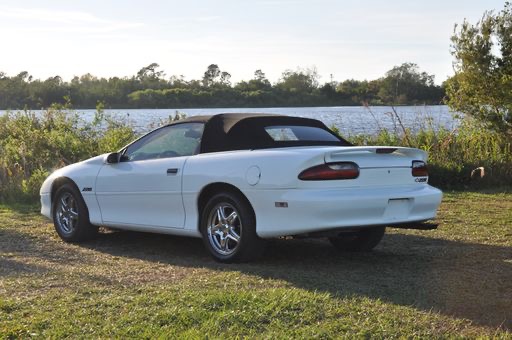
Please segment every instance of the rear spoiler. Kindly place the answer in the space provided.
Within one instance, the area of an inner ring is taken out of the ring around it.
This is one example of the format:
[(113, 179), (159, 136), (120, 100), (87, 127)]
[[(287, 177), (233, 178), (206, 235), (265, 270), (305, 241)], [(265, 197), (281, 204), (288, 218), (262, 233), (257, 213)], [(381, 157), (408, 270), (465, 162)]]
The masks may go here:
[[(326, 157), (325, 161), (328, 162), (338, 157), (336, 156), (342, 157), (348, 154), (362, 154), (366, 153), (383, 154), (389, 154), (400, 155), (412, 158), (415, 160), (427, 161), (427, 154), (425, 151), (415, 148), (402, 147), (388, 146), (355, 146), (353, 147), (346, 147), (340, 150), (329, 153)], [(330, 159), (326, 159), (328, 155)]]

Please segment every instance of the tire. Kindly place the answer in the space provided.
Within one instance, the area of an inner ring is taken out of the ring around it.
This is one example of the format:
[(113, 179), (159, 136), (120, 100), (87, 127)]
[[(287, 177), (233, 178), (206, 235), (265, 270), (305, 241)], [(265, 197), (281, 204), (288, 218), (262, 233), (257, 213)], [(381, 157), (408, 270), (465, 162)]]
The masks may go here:
[(67, 242), (79, 242), (91, 239), (98, 233), (98, 227), (90, 224), (88, 210), (80, 193), (72, 184), (64, 184), (56, 192), (52, 209), (52, 213), (55, 229), (61, 239)]
[(341, 251), (350, 251), (354, 252), (361, 251), (361, 252), (370, 251), (377, 246), (383, 237), (385, 233), (385, 229), (384, 225), (383, 227), (375, 227), (367, 228), (357, 231), (353, 232), (341, 233), (335, 237), (330, 237), (329, 240), (333, 246), (337, 249)]
[(225, 263), (246, 262), (254, 259), (261, 255), (264, 249), (264, 241), (257, 236), (256, 231), (256, 222), (253, 210), (245, 198), (238, 194), (231, 192), (222, 192), (211, 197), (201, 213), (201, 223), (200, 227), (204, 244), (215, 260)]

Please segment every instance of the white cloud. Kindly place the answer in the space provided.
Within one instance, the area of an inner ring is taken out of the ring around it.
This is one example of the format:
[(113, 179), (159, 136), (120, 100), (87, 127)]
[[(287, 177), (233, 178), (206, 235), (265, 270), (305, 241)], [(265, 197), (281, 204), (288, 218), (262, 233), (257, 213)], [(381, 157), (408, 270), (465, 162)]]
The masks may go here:
[(200, 22), (210, 22), (219, 20), (222, 18), (219, 16), (198, 16), (200, 17), (196, 17), (192, 18), (193, 21)]
[[(23, 25), (29, 22), (31, 27), (38, 27), (37, 22), (45, 22), (45, 30), (50, 31), (54, 31), (61, 30), (77, 32), (108, 32), (133, 28), (142, 27), (142, 23), (103, 19), (90, 13), (77, 11), (50, 10), (44, 9), (12, 8), (0, 8), (0, 17), (14, 19)], [(55, 25), (47, 25), (49, 23)]]

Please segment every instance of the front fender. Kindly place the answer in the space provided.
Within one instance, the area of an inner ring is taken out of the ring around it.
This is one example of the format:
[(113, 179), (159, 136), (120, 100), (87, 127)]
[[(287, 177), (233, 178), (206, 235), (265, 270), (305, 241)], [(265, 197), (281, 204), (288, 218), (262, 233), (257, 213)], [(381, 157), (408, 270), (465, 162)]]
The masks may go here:
[(102, 166), (109, 166), (104, 164), (105, 155), (101, 155), (78, 163), (73, 164), (57, 170), (50, 175), (43, 183), (40, 190), (42, 208), (41, 209), (42, 214), (51, 218), (51, 206), (52, 194), (57, 189), (56, 184), (61, 183), (58, 179), (66, 178), (74, 183), (81, 193), (89, 212), (89, 216), (91, 224), (102, 224), (101, 212), (96, 198), (95, 191), (96, 178)]

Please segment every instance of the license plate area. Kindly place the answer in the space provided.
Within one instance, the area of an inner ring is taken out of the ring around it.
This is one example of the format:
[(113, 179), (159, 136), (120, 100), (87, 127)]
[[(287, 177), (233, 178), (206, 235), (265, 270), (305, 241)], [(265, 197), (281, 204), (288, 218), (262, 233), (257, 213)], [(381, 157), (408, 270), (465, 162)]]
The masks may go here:
[(408, 217), (410, 213), (413, 198), (395, 198), (389, 199), (384, 215), (384, 219), (393, 221), (396, 220), (400, 220), (404, 219)]

